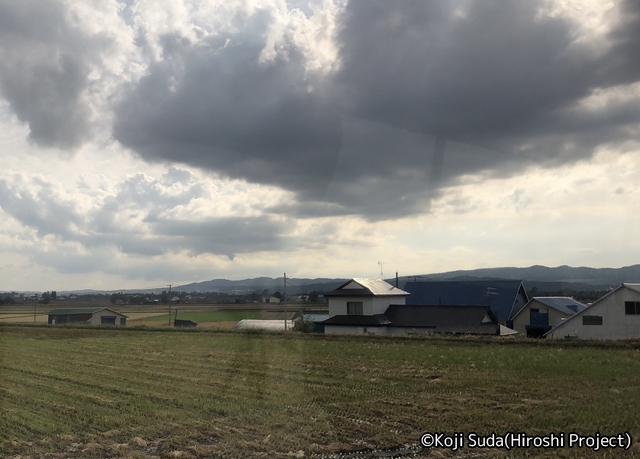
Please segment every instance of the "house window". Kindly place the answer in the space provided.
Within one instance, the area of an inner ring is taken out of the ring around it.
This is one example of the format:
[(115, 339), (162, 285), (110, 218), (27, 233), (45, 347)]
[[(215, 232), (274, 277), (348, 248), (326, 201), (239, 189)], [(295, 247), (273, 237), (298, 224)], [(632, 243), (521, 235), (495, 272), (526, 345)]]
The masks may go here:
[(603, 317), (601, 316), (586, 316), (586, 315), (582, 317), (583, 321), (583, 325), (603, 325)]
[(549, 326), (549, 318), (548, 309), (544, 309), (530, 308), (530, 324), (532, 325), (545, 326)]
[(628, 315), (639, 315), (640, 313), (640, 302), (626, 301), (625, 304), (625, 314)]
[(347, 314), (350, 315), (363, 315), (363, 302), (347, 302)]

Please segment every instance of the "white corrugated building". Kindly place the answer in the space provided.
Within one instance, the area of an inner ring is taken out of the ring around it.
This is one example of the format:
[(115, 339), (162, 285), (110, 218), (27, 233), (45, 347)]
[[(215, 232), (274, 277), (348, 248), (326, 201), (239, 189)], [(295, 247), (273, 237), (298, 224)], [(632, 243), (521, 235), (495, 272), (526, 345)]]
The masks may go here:
[[(238, 322), (234, 327), (236, 329), (245, 329), (277, 331), (285, 331), (285, 320), (271, 320), (249, 319), (243, 319)], [(293, 320), (287, 320), (286, 322), (288, 330), (292, 330), (294, 324)]]
[(624, 283), (595, 302), (591, 305), (555, 326), (544, 335), (548, 338), (620, 339), (633, 338), (640, 338), (640, 283)]
[(50, 325), (61, 324), (81, 324), (104, 325), (113, 325), (126, 326), (126, 316), (111, 309), (103, 307), (97, 307), (95, 308), (75, 308), (57, 309), (53, 310), (48, 313), (48, 322)]

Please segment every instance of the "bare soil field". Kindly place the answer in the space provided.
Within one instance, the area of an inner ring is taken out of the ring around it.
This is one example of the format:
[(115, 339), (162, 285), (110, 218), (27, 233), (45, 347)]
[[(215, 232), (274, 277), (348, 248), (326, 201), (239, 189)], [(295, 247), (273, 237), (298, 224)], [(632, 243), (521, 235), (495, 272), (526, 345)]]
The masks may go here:
[[(640, 392), (640, 342), (596, 343), (429, 337), (416, 338), (350, 337), (195, 330), (30, 326), (0, 325), (0, 456), (8, 458), (210, 458), (305, 457), (328, 458), (418, 457), (502, 458), (511, 457), (640, 457), (638, 444)], [(628, 451), (606, 449), (595, 452), (588, 448), (530, 448), (508, 451), (502, 448), (420, 449), (419, 439), (423, 432), (502, 434), (510, 431), (536, 435), (577, 432), (583, 435), (630, 433), (634, 442)]]

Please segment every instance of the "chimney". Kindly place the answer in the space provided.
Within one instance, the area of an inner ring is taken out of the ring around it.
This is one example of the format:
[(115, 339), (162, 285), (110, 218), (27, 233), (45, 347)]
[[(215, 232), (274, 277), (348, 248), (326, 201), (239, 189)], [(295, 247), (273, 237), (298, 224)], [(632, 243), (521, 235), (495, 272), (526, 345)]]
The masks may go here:
[(396, 271), (396, 288), (399, 288), (399, 282), (398, 275), (398, 271)]

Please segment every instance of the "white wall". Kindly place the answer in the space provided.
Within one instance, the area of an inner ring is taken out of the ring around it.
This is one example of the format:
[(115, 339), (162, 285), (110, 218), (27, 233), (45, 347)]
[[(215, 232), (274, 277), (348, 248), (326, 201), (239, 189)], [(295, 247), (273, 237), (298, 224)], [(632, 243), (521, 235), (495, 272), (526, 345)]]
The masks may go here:
[(434, 330), (433, 328), (419, 327), (420, 328), (398, 327), (387, 327), (387, 334), (392, 335), (398, 335), (419, 334), (423, 335), (426, 334), (433, 334)]
[(351, 335), (368, 333), (375, 334), (387, 334), (386, 327), (371, 327), (353, 326), (331, 325), (325, 325), (325, 334), (349, 334)]
[(116, 316), (116, 321), (115, 325), (120, 327), (120, 319), (125, 317), (123, 315), (110, 310), (103, 310), (95, 313), (92, 316), (90, 323), (94, 325), (101, 325), (101, 317), (104, 316), (111, 316), (109, 317)]
[[(569, 336), (590, 339), (619, 339), (640, 337), (640, 315), (625, 315), (625, 301), (640, 301), (640, 293), (626, 287), (622, 287), (608, 295), (583, 311), (573, 316), (548, 334), (545, 337), (557, 339)], [(603, 316), (603, 325), (583, 325), (582, 319), (583, 315), (592, 316)]]
[(390, 304), (399, 304), (404, 305), (406, 300), (406, 296), (389, 296), (385, 297), (375, 297), (373, 298), (371, 315), (376, 314), (382, 314), (386, 311)]
[(367, 315), (382, 314), (386, 311), (390, 304), (405, 304), (405, 296), (384, 296), (370, 297), (329, 297), (329, 316), (331, 317), (337, 315), (347, 315), (347, 302), (357, 302), (359, 301), (363, 303), (363, 315)]
[(372, 306), (373, 297), (329, 297), (329, 316), (331, 317), (337, 315), (347, 315), (347, 302), (355, 302), (359, 301), (363, 302), (363, 315), (371, 315)]

